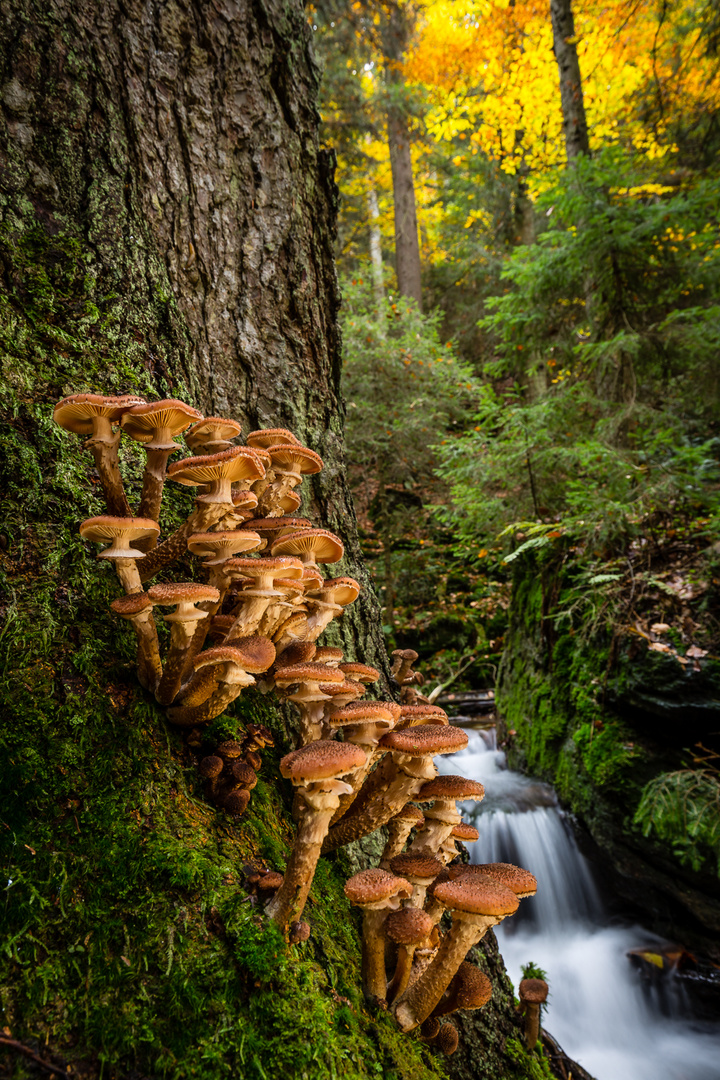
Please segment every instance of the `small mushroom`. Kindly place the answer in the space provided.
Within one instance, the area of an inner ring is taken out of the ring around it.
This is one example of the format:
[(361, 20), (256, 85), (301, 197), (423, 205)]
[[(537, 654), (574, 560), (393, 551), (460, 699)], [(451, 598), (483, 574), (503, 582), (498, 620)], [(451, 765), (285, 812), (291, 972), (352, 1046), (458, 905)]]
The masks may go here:
[(519, 994), (521, 1005), (525, 1013), (525, 1024), (524, 1033), (527, 1046), (531, 1051), (536, 1046), (539, 1036), (541, 1006), (545, 1003), (548, 993), (548, 985), (544, 980), (531, 978), (522, 980), (519, 987)]
[(194, 421), (202, 419), (202, 413), (181, 401), (169, 399), (149, 403), (137, 404), (122, 414), (121, 423), (123, 432), (131, 438), (141, 443), (147, 454), (140, 505), (137, 515), (157, 520), (159, 516), (168, 458), (182, 447), (174, 441), (174, 436), (185, 430)]
[(322, 726), (325, 706), (332, 698), (322, 689), (320, 684), (341, 683), (345, 681), (342, 671), (311, 662), (306, 664), (297, 664), (286, 667), (276, 668), (274, 675), (275, 686), (282, 692), (284, 697), (295, 704), (300, 714), (300, 719), (298, 735), (299, 745), (304, 745), (318, 740), (322, 733)]
[(457, 1049), (459, 1042), (459, 1034), (457, 1029), (452, 1023), (444, 1023), (440, 1028), (437, 1034), (433, 1040), (435, 1047), (447, 1056), (451, 1056)]
[(243, 636), (255, 633), (266, 610), (274, 600), (283, 600), (283, 593), (273, 585), (276, 578), (298, 579), (302, 577), (302, 563), (298, 559), (290, 557), (274, 557), (272, 558), (233, 558), (226, 561), (223, 567), (226, 575), (240, 576), (250, 580), (250, 587), (244, 587), (239, 596), (239, 609), (235, 613), (235, 621), (229, 633), (228, 637)]
[(433, 929), (432, 919), (418, 907), (405, 907), (388, 916), (385, 925), (385, 935), (398, 945), (398, 951), (395, 972), (387, 990), (387, 998), (390, 1002), (403, 993), (409, 982), (415, 948), (424, 941)]
[(250, 800), (250, 792), (244, 788), (239, 788), (229, 792), (222, 800), (221, 806), (232, 816), (237, 817), (242, 815), (246, 810)]
[(426, 892), (429, 886), (443, 869), (443, 864), (437, 859), (426, 853), (419, 854), (410, 852), (395, 856), (390, 862), (391, 870), (395, 873), (404, 877), (413, 884), (413, 892), (407, 906), (422, 908), (425, 901)]
[(218, 590), (211, 586), (192, 582), (188, 583), (165, 583), (152, 586), (147, 594), (155, 605), (175, 607), (174, 611), (163, 618), (171, 624), (170, 645), (160, 681), (155, 692), (156, 699), (163, 706), (170, 705), (178, 694), (188, 663), (192, 658), (189, 654), (198, 624), (202, 621), (209, 622), (208, 612), (195, 606), (202, 601), (216, 602), (219, 595)]
[(224, 645), (214, 647), (198, 655), (193, 663), (196, 672), (207, 666), (217, 668), (217, 686), (211, 695), (199, 705), (174, 707), (168, 710), (168, 720), (180, 726), (191, 726), (209, 721), (220, 715), (230, 703), (238, 697), (244, 688), (255, 683), (254, 675), (266, 671), (275, 658), (275, 650), (269, 639), (257, 636), (234, 640), (232, 646)]
[(464, 961), (450, 983), (446, 992), (432, 1013), (432, 1017), (438, 1017), (450, 1014), (457, 1011), (474, 1010), (482, 1007), (492, 998), (492, 984), (487, 975), (474, 964)]
[(289, 932), (289, 944), (298, 944), (306, 941), (310, 938), (311, 929), (308, 923), (304, 921), (297, 921), (291, 924)]
[(218, 782), (224, 766), (223, 759), (216, 755), (209, 755), (202, 759), (197, 767), (200, 774), (206, 781), (207, 797), (214, 801), (217, 792)]
[(154, 692), (162, 674), (162, 669), (156, 625), (152, 614), (153, 602), (144, 591), (130, 594), (112, 601), (111, 608), (115, 613), (132, 623), (137, 639), (137, 662), (138, 680), (144, 688)]
[(233, 447), (231, 440), (241, 435), (241, 425), (236, 421), (231, 419), (214, 417), (206, 417), (185, 430), (185, 441), (194, 454), (210, 455), (222, 452)]
[(146, 558), (143, 552), (131, 546), (133, 541), (159, 534), (159, 525), (150, 519), (102, 515), (84, 521), (80, 526), (80, 534), (83, 538), (98, 542), (111, 541), (110, 545), (98, 554), (98, 558), (113, 560), (118, 578), (127, 594), (134, 594), (142, 591), (141, 579), (137, 567), (137, 561)]
[(411, 649), (403, 650), (397, 649), (392, 652), (392, 660), (391, 673), (393, 677), (398, 683), (402, 685), (411, 673), (412, 665), (418, 658), (418, 653)]
[(417, 833), (410, 850), (414, 853), (425, 852), (436, 853), (455, 827), (459, 824), (461, 819), (455, 801), (482, 801), (486, 791), (481, 783), (461, 776), (441, 775), (424, 785), (416, 795), (417, 802), (433, 801), (431, 808), (424, 811), (425, 819), (425, 828)]
[(275, 479), (260, 496), (259, 507), (261, 513), (270, 516), (281, 499), (301, 482), (304, 475), (318, 473), (323, 469), (322, 459), (313, 451), (296, 444), (273, 445), (266, 450), (270, 456)]
[(385, 869), (389, 869), (391, 859), (395, 856), (401, 854), (412, 828), (420, 828), (425, 819), (423, 813), (411, 803), (407, 803), (388, 823), (388, 839), (381, 857), (380, 866)]
[(363, 990), (368, 998), (382, 1001), (386, 1000), (387, 986), (385, 967), (385, 950), (383, 927), (389, 912), (397, 910), (402, 898), (410, 895), (411, 887), (407, 881), (386, 871), (378, 869), (367, 869), (356, 874), (346, 882), (344, 890), (349, 902), (363, 909), (363, 949), (362, 966)]

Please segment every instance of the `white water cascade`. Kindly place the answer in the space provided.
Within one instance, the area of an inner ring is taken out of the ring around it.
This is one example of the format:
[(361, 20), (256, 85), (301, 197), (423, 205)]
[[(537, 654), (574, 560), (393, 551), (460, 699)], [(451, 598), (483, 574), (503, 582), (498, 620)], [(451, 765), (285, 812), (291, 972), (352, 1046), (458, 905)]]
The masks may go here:
[(558, 808), (552, 788), (506, 769), (505, 755), (496, 749), (494, 729), (468, 730), (469, 746), (449, 759), (436, 758), (441, 772), (459, 774), (482, 781), (487, 791), (483, 802), (462, 804), (463, 820), (472, 821), (481, 833), (478, 841), (468, 845), (472, 863), (506, 861), (528, 868), (539, 880), (537, 896), (523, 900), (518, 914), (495, 930), (507, 969), (517, 991), (522, 964), (532, 961), (547, 971), (550, 988), (549, 1005), (543, 1023), (568, 1054), (599, 1080), (720, 1080), (720, 1026), (688, 1020), (681, 989), (670, 985), (661, 1003), (626, 957), (627, 950), (659, 944), (659, 939), (641, 927), (618, 923), (606, 917), (590, 870)]

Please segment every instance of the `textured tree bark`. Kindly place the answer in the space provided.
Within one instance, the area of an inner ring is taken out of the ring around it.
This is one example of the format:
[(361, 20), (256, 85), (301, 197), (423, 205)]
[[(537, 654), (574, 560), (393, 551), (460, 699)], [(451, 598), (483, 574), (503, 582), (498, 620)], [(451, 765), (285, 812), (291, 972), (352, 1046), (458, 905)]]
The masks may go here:
[(567, 159), (570, 162), (580, 154), (590, 155), (587, 123), (584, 106), (581, 75), (577, 50), (571, 0), (552, 0), (550, 5), (553, 33), (553, 48), (559, 69), (561, 102)]
[[(324, 458), (325, 470), (305, 486), (306, 513), (344, 538), (347, 556), (335, 572), (352, 574), (369, 588), (369, 578), (361, 562), (354, 513), (344, 474), (338, 311), (340, 297), (332, 257), (337, 199), (333, 152), (318, 150), (316, 98), (318, 74), (311, 52), (310, 33), (300, 4), (269, 0), (168, 0), (154, 5), (137, 0), (14, 0), (0, 8), (2, 212), (5, 227), (75, 233), (81, 241), (89, 268), (102, 290), (121, 296), (114, 312), (118, 337), (133, 336), (160, 396), (187, 393), (207, 415), (230, 415), (242, 421), (244, 432), (260, 426), (287, 426)], [(366, 590), (333, 634), (351, 655), (360, 652), (372, 664), (384, 666), (376, 601)], [(131, 388), (121, 377), (116, 389)], [(73, 385), (65, 390), (100, 389)]]

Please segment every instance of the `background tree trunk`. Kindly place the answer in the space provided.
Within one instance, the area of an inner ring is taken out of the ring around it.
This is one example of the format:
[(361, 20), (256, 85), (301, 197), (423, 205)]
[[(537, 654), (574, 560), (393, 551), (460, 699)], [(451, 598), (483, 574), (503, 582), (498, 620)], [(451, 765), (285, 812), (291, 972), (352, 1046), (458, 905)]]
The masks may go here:
[(559, 69), (560, 81), (561, 101), (567, 158), (569, 162), (582, 153), (586, 155), (590, 154), (588, 131), (584, 103), (571, 0), (552, 0), (550, 5), (553, 33), (553, 48)]

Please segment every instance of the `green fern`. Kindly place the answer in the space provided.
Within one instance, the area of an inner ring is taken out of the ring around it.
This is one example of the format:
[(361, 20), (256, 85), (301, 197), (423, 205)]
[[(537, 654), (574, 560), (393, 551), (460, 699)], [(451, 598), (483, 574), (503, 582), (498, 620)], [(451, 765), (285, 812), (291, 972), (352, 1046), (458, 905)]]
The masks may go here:
[(686, 769), (662, 774), (646, 785), (634, 818), (634, 823), (640, 825), (645, 836), (654, 831), (659, 838), (671, 844), (675, 854), (682, 862), (696, 870), (700, 870), (711, 852), (717, 861), (717, 872), (720, 877), (720, 778), (715, 771), (707, 769)]

